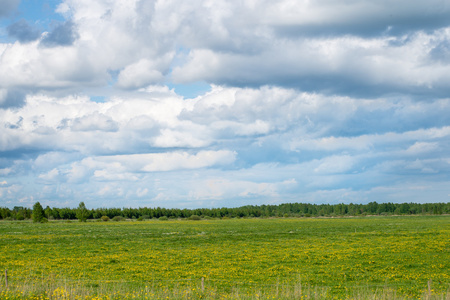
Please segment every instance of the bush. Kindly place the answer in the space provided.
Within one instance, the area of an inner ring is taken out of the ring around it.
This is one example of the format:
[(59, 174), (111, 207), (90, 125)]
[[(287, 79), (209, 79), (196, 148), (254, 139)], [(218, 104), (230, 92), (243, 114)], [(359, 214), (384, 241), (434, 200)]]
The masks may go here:
[(112, 218), (112, 221), (119, 222), (119, 221), (123, 221), (126, 219), (124, 217), (120, 216), (116, 216)]
[(140, 216), (137, 220), (138, 221), (151, 220), (152, 218), (151, 217), (147, 215), (142, 215), (144, 216)]
[(48, 223), (48, 219), (46, 218), (42, 218), (40, 222), (41, 223)]
[(201, 217), (197, 215), (191, 215), (189, 218), (189, 220), (201, 220)]
[(159, 217), (159, 220), (162, 221), (167, 221), (168, 219), (168, 217), (166, 216), (163, 216)]
[(111, 219), (107, 216), (103, 216), (102, 215), (101, 220), (105, 222), (110, 220)]

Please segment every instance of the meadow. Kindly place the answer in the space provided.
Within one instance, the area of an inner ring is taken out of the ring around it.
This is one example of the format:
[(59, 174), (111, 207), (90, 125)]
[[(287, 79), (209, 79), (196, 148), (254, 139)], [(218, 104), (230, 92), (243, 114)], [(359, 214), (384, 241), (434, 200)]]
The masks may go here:
[(195, 221), (190, 220), (101, 222), (81, 222), (53, 221), (43, 224), (24, 221), (0, 221), (0, 299), (370, 299), (450, 299), (450, 216), (391, 216), (384, 217), (327, 218), (219, 219)]

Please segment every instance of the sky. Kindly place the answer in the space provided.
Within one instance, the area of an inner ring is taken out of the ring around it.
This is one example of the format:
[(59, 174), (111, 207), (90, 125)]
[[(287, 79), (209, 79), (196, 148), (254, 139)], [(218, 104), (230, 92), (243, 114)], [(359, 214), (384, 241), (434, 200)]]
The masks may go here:
[(77, 207), (82, 200), (88, 208), (117, 207), (211, 208), (296, 202), (322, 204), (384, 202), (450, 202), (450, 2), (446, 0), (316, 0), (245, 0), (235, 1), (213, 0), (172, 1), (146, 0), (0, 0), (0, 207), (31, 206), (38, 201), (45, 207)]

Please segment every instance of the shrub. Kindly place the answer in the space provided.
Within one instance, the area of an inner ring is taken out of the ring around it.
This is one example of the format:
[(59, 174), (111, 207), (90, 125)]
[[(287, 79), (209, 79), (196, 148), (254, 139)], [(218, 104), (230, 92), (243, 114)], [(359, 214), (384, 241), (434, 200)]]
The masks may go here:
[(189, 218), (189, 220), (201, 220), (201, 217), (197, 215), (191, 215)]
[(168, 217), (166, 216), (163, 216), (159, 217), (160, 222), (161, 221), (164, 221), (168, 220)]
[(119, 222), (119, 221), (123, 221), (126, 219), (124, 217), (120, 216), (116, 216), (112, 218), (112, 221)]
[(40, 222), (41, 223), (48, 223), (48, 219), (46, 218), (42, 218)]
[(110, 220), (111, 219), (107, 216), (103, 216), (102, 215), (101, 220), (105, 222)]

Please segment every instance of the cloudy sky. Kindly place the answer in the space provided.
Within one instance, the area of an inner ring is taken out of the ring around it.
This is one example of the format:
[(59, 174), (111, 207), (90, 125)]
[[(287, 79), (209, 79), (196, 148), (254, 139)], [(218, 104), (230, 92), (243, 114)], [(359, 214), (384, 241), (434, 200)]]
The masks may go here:
[(323, 203), (414, 202), (450, 202), (450, 2), (446, 0), (279, 0), (247, 0), (233, 1), (211, 0), (174, 1), (130, 0), (0, 0), (0, 207), (31, 206), (38, 200), (43, 206), (76, 207), (81, 200), (89, 207), (225, 207), (293, 202)]

